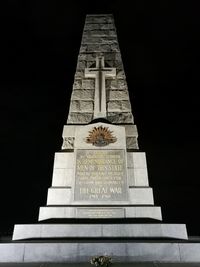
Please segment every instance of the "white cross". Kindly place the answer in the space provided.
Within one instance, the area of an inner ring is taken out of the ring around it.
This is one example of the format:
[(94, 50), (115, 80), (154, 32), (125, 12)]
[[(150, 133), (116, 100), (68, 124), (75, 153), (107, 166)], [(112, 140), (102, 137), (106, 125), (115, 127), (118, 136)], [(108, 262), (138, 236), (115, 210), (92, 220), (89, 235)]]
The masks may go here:
[(97, 118), (106, 118), (106, 92), (105, 79), (110, 77), (112, 78), (116, 77), (116, 68), (106, 68), (104, 62), (104, 57), (102, 56), (97, 56), (96, 59), (96, 67), (94, 68), (86, 68), (85, 71), (85, 77), (88, 78), (94, 78), (95, 80), (95, 88), (94, 107), (94, 119)]

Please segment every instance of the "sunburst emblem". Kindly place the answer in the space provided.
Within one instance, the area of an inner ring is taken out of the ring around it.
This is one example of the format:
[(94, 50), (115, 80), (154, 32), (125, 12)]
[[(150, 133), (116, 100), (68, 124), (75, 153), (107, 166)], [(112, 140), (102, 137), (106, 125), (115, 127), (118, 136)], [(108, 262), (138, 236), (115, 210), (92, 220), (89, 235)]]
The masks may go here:
[(93, 128), (89, 133), (88, 137), (86, 139), (86, 143), (90, 143), (94, 145), (95, 146), (105, 146), (111, 143), (115, 143), (117, 140), (117, 138), (116, 137), (112, 135), (112, 131), (109, 130), (108, 127), (98, 126), (100, 127), (93, 127)]

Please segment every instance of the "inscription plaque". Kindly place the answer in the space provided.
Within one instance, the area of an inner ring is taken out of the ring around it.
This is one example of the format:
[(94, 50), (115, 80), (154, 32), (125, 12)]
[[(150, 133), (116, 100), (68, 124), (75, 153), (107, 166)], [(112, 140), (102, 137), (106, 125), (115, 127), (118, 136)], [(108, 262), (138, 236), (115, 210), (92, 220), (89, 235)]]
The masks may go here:
[(126, 170), (125, 151), (122, 149), (114, 150), (77, 150), (76, 157), (76, 174), (75, 178), (74, 201), (87, 201), (91, 202), (100, 201), (127, 201), (128, 199), (127, 179)]
[(79, 218), (123, 218), (125, 217), (125, 213), (123, 208), (77, 208), (77, 215), (75, 215)]

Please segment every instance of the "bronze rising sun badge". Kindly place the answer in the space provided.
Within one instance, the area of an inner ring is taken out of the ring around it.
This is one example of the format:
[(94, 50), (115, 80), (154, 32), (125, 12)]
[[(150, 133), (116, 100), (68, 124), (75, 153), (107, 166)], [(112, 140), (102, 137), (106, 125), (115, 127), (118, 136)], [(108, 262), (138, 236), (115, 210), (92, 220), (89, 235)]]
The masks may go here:
[(115, 143), (117, 140), (117, 138), (116, 137), (112, 135), (112, 131), (109, 130), (108, 127), (98, 126), (100, 127), (93, 127), (93, 128), (89, 133), (88, 137), (86, 139), (86, 143), (90, 143), (94, 145), (95, 146), (105, 146), (111, 143)]

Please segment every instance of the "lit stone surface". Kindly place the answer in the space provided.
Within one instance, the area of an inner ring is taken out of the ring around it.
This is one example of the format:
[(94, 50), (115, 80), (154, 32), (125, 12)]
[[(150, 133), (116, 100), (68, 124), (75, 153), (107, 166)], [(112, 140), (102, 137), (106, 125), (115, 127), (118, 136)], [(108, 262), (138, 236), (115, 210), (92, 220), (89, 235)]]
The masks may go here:
[[(97, 212), (93, 212), (83, 213), (82, 212), (81, 217), (79, 212), (76, 211), (81, 207), (78, 208), (70, 206), (71, 207), (58, 206), (60, 207), (54, 206), (48, 206), (46, 207), (41, 207), (40, 210), (39, 221), (48, 219), (52, 218), (56, 219), (57, 218), (77, 218), (80, 216), (82, 219), (85, 215), (85, 218), (99, 218), (99, 211)], [(123, 206), (124, 212), (126, 213), (123, 213), (125, 219), (126, 218), (149, 218), (158, 220), (162, 220), (161, 210), (160, 207), (150, 206), (147, 207), (143, 206)], [(98, 206), (97, 211), (99, 207), (99, 209), (101, 213), (104, 208), (105, 210), (105, 207)], [(91, 204), (88, 208), (89, 211), (91, 208)], [(112, 218), (112, 214), (109, 214), (110, 218)], [(122, 216), (122, 212), (120, 212), (120, 216)], [(115, 210), (113, 214), (116, 214)], [(106, 215), (108, 216), (108, 214), (106, 211)], [(101, 219), (103, 217), (101, 214)]]
[[(118, 198), (118, 193), (114, 191), (110, 198), (111, 199), (104, 200), (104, 198), (98, 199), (93, 199), (93, 198), (81, 200), (76, 198), (73, 201), (73, 193), (72, 188), (64, 187), (56, 188), (58, 187), (52, 187), (48, 189), (47, 205), (66, 205), (78, 203), (80, 207), (81, 206), (85, 204), (87, 200), (87, 204), (93, 205), (102, 204), (106, 205), (119, 204), (123, 204), (123, 200), (126, 204), (139, 205), (154, 205), (152, 189), (148, 187), (144, 188), (135, 187), (131, 188), (129, 188), (129, 200)], [(93, 194), (88, 194), (93, 196)], [(114, 195), (116, 194), (117, 196)]]
[(27, 239), (35, 237), (38, 238), (56, 238), (63, 237), (67, 238), (74, 237), (78, 238), (83, 237), (88, 238), (94, 237), (98, 238), (119, 237), (132, 237), (155, 238), (159, 237), (164, 238), (169, 238), (171, 237), (179, 239), (187, 239), (187, 235), (186, 226), (183, 224), (42, 224), (34, 225), (28, 224), (30, 225), (16, 225), (14, 231), (13, 240)]
[(52, 187), (48, 189), (47, 205), (66, 205), (71, 203), (72, 193), (72, 192), (71, 188), (67, 188), (63, 187), (61, 188)]
[(127, 170), (129, 186), (140, 186), (138, 187), (144, 186), (148, 187), (149, 185), (148, 178), (147, 169), (143, 168), (145, 169), (140, 169), (128, 168)]
[(69, 153), (57, 152), (56, 154), (55, 152), (54, 164), (54, 168), (69, 168), (67, 169), (73, 168), (74, 162), (74, 153)]
[[(133, 263), (143, 262), (147, 267), (150, 261), (152, 264), (160, 266), (160, 264), (163, 263), (161, 266), (193, 266), (197, 267), (200, 261), (200, 244), (188, 243), (183, 244), (177, 241), (175, 242), (151, 242), (153, 241), (145, 242), (124, 242), (109, 242), (105, 243), (95, 242), (55, 242), (47, 243), (49, 242), (39, 243), (17, 243), (13, 244), (7, 243), (0, 244), (0, 262), (5, 264), (5, 259), (10, 258), (10, 262), (34, 263), (38, 262), (42, 263), (53, 262), (61, 263), (61, 262), (66, 264), (70, 262), (83, 263), (89, 263), (91, 256), (102, 255), (111, 255), (115, 263), (116, 262), (129, 262), (130, 265), (132, 261)], [(168, 264), (172, 262), (172, 265)]]
[(74, 170), (73, 168), (71, 169), (54, 169), (53, 173), (52, 186), (55, 187), (71, 187), (74, 180)]

